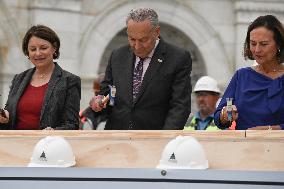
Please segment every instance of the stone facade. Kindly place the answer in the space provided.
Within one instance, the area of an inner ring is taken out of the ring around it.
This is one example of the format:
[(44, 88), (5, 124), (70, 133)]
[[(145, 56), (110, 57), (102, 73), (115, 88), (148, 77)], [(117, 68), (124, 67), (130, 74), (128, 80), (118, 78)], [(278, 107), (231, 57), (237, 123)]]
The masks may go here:
[[(82, 78), (82, 93), (81, 108), (86, 107), (92, 94), (92, 83), (95, 76), (104, 71), (109, 55), (113, 49), (126, 43), (125, 22), (126, 15), (131, 9), (141, 7), (152, 7), (158, 12), (161, 25), (161, 35), (165, 40), (187, 49), (192, 53), (193, 61), (192, 84), (202, 75), (210, 75), (219, 81), (221, 89), (225, 88), (235, 70), (241, 67), (251, 65), (251, 62), (244, 62), (242, 55), (242, 48), (248, 24), (258, 16), (268, 14), (274, 14), (284, 23), (284, 0), (158, 0), (0, 0), (0, 95), (0, 106), (3, 107), (8, 95), (10, 83), (13, 75), (33, 66), (21, 52), (21, 41), (25, 31), (33, 24), (43, 24), (49, 26), (57, 32), (61, 40), (61, 56), (58, 62), (65, 69), (78, 75)], [(193, 112), (195, 107), (193, 102)]]

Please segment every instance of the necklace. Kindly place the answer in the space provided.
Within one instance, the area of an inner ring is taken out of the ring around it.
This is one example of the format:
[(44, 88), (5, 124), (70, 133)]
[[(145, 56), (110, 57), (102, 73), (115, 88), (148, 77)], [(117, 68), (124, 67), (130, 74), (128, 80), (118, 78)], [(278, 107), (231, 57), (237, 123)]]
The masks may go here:
[(272, 71), (273, 72), (277, 72), (281, 70), (281, 68), (276, 69), (275, 67)]
[(47, 78), (47, 74), (36, 74), (35, 77), (41, 80), (43, 80)]
[(40, 79), (44, 79), (46, 76), (46, 74), (40, 74), (39, 77)]
[(274, 67), (276, 68), (272, 68), (272, 72), (276, 72), (280, 70), (282, 68), (277, 67), (279, 68)]
[[(50, 64), (52, 65), (48, 67), (43, 70), (39, 71), (37, 69), (35, 73), (34, 73), (36, 78), (38, 79), (45, 80), (50, 77), (52, 73), (55, 66), (54, 64)], [(42, 72), (44, 73), (39, 73)]]
[(276, 73), (274, 72), (277, 72), (281, 70), (281, 67), (276, 68), (272, 68), (272, 70), (271, 71), (267, 71), (263, 69), (264, 68), (258, 65), (257, 69), (266, 73), (272, 72)]

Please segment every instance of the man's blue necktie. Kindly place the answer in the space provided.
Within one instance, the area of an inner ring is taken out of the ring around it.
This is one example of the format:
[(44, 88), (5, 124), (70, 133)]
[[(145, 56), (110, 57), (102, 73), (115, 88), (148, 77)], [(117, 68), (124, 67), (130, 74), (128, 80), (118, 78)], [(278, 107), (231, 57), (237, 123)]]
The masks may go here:
[(143, 66), (143, 62), (145, 59), (140, 58), (140, 59), (134, 70), (133, 79), (133, 100), (135, 100), (138, 94), (141, 87), (142, 82)]

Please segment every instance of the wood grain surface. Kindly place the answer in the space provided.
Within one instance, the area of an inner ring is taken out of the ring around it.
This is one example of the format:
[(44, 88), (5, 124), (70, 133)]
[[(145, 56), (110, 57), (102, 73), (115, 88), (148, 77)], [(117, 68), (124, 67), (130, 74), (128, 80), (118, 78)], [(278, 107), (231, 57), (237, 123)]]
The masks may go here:
[(0, 131), (0, 167), (24, 167), (29, 163), (35, 144), (44, 137), (53, 135), (65, 137), (71, 145), (76, 158), (76, 167), (118, 168), (155, 168), (158, 163), (165, 145), (172, 139), (179, 135), (187, 135), (196, 137), (204, 147), (209, 163), (210, 169), (241, 170), (259, 170), (284, 171), (284, 132), (280, 131), (216, 131), (212, 132), (204, 131), (194, 131), (190, 132), (186, 131), (92, 131)]

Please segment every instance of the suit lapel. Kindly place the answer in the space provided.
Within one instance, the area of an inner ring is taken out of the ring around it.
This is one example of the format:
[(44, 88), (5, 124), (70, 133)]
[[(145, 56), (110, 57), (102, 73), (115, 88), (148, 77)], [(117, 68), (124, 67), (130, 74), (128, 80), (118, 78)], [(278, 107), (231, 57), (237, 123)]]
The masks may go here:
[(41, 119), (45, 111), (47, 105), (48, 105), (50, 98), (51, 95), (58, 81), (59, 81), (62, 74), (62, 70), (55, 62), (55, 67), (49, 82), (48, 85), (48, 87), (44, 97), (44, 99), (41, 111), (40, 120), (41, 122)]
[(160, 41), (157, 47), (156, 46), (155, 52), (152, 57), (148, 68), (145, 73), (142, 83), (142, 85), (136, 99), (135, 103), (138, 101), (145, 91), (147, 87), (153, 78), (156, 74), (159, 69), (163, 64), (165, 60), (164, 59), (164, 54), (166, 50), (164, 42), (161, 38)]
[(126, 91), (124, 91), (126, 95), (125, 95), (127, 99), (125, 100), (131, 104), (132, 104), (133, 96), (133, 75), (134, 65), (135, 57), (132, 51), (129, 49), (128, 53), (124, 60), (125, 62), (121, 65), (126, 65), (121, 68), (125, 69), (120, 73), (125, 73), (125, 79), (124, 79), (126, 87)]

